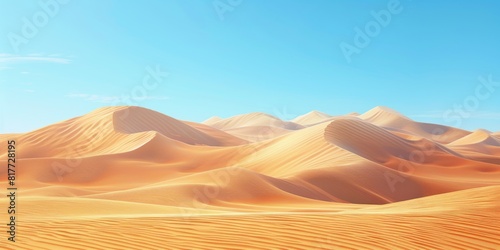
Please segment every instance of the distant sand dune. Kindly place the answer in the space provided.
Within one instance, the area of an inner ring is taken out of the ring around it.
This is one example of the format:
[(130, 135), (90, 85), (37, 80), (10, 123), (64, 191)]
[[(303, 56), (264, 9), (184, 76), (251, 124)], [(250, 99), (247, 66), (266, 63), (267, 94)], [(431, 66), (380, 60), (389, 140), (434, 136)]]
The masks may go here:
[(467, 145), (476, 144), (476, 145), (480, 144), (498, 147), (500, 146), (500, 140), (496, 138), (486, 130), (477, 130), (472, 133), (468, 135), (456, 140), (449, 144), (450, 145), (452, 146), (457, 145)]
[(405, 132), (411, 134), (430, 139), (439, 143), (448, 143), (470, 134), (470, 132), (455, 128), (434, 124), (422, 123), (413, 121), (407, 117), (389, 108), (378, 106), (358, 117), (373, 124), (387, 129)]
[(289, 130), (295, 130), (303, 128), (303, 126), (292, 122), (283, 121), (278, 118), (264, 113), (256, 112), (257, 113), (252, 113), (241, 115), (234, 116), (226, 119), (223, 119), (211, 124), (211, 126), (222, 130), (225, 130), (233, 128), (238, 128), (250, 126), (269, 126), (283, 128)]
[(334, 117), (325, 113), (324, 113), (317, 111), (312, 111), (308, 113), (300, 116), (299, 116), (292, 120), (294, 122), (301, 125), (306, 126), (314, 125), (323, 122), (329, 121), (333, 119)]
[(203, 122), (214, 128), (219, 129), (237, 137), (252, 142), (257, 142), (273, 138), (297, 130), (304, 128), (304, 126), (294, 122), (284, 121), (276, 117), (263, 113), (256, 112), (247, 114), (239, 115), (224, 119), (217, 117), (213, 117)]

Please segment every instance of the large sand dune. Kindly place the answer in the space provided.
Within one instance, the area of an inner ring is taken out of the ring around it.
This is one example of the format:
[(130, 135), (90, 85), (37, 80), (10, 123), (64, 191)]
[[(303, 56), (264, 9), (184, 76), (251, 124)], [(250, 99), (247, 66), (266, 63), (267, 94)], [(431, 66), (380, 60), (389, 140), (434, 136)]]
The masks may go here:
[[(498, 134), (482, 130), (472, 132), (446, 126), (416, 122), (388, 108), (377, 107), (361, 115), (334, 116), (313, 111), (288, 122), (263, 113), (253, 113), (226, 118), (214, 117), (202, 123), (183, 121), (141, 107), (108, 107), (24, 134), (0, 135), (2, 145), (13, 138), (17, 143), (19, 202), (19, 241), (14, 245), (2, 242), (3, 249), (500, 249), (500, 140)], [(0, 168), (0, 183), (6, 187), (7, 168)], [(6, 165), (7, 153), (3, 147), (0, 152), (0, 163)], [(7, 206), (7, 199), (0, 199), (0, 206)]]

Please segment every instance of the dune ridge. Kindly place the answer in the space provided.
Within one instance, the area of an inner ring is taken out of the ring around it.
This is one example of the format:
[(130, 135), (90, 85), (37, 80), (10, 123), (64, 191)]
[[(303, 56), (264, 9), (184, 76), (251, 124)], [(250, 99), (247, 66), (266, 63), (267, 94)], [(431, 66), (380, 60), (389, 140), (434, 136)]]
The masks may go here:
[(297, 117), (290, 121), (305, 126), (309, 126), (328, 121), (333, 119), (333, 116), (327, 114), (319, 111), (314, 110), (310, 112), (303, 115)]

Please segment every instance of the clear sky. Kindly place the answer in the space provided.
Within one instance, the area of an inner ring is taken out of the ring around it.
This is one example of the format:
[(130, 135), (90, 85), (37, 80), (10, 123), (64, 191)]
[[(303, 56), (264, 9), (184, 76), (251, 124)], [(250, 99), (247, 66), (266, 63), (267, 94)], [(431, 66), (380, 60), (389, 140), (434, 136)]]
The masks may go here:
[[(500, 131), (500, 1), (434, 1), (386, 0), (376, 1), (284, 0), (264, 1), (236, 0), (201, 0), (95, 1), (71, 0), (14, 1), (0, 0), (0, 133), (29, 131), (62, 120), (85, 114), (101, 106), (133, 104), (153, 109), (179, 119), (201, 121), (214, 115), (224, 117), (256, 111), (264, 112), (287, 119), (314, 110), (336, 115), (354, 112), (362, 113), (378, 105), (387, 106), (417, 120), (456, 126), (471, 130), (481, 127), (494, 131)], [(457, 105), (466, 107), (461, 111), (456, 109)], [(480, 76), (488, 86), (481, 85)]]

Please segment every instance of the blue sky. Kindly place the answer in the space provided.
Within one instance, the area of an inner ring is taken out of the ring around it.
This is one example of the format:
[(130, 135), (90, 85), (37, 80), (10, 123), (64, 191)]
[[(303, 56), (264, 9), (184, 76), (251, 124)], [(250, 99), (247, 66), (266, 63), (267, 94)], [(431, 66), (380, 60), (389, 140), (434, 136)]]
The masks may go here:
[[(277, 0), (273, 1), (221, 0), (176, 1), (172, 0), (142, 1), (90, 1), (73, 0), (11, 1), (1, 0), (0, 5), (0, 106), (0, 133), (29, 131), (55, 122), (84, 114), (102, 106), (134, 104), (156, 110), (179, 119), (201, 121), (213, 115), (227, 117), (237, 114), (258, 111), (289, 119), (312, 110), (317, 110), (332, 114), (361, 113), (379, 105), (390, 107), (416, 120), (456, 126), (468, 129), (484, 128), (494, 131), (500, 130), (500, 1), (419, 1), (399, 0), (381, 1)], [(353, 46), (357, 50), (347, 58), (341, 44)], [(354, 41), (359, 36), (358, 29), (368, 38), (358, 47)], [(161, 82), (154, 81), (151, 71), (161, 75)]]

